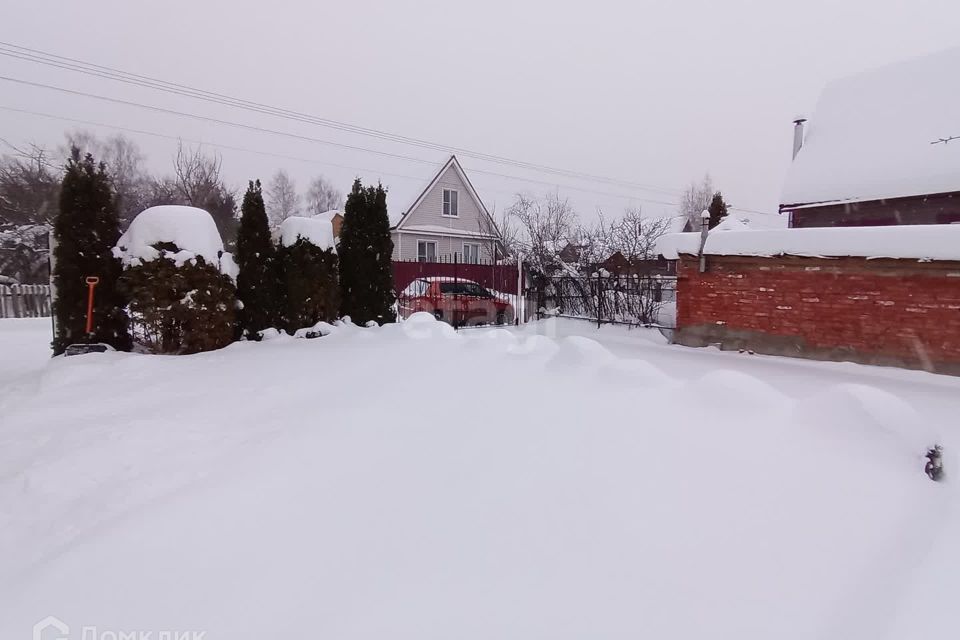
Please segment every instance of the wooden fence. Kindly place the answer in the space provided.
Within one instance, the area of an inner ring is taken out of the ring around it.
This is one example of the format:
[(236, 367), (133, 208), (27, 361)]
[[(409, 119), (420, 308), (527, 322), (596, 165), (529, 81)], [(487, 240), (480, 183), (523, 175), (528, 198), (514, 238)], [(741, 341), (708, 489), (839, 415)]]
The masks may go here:
[(51, 289), (49, 285), (0, 285), (0, 318), (14, 318), (47, 317), (51, 316)]

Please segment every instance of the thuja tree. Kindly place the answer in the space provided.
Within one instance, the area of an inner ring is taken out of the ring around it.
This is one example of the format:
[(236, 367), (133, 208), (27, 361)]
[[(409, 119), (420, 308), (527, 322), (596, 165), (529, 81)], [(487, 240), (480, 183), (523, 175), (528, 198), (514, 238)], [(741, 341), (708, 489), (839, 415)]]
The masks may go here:
[(709, 221), (708, 225), (711, 230), (718, 225), (728, 214), (728, 206), (725, 202), (720, 192), (715, 192), (708, 209), (709, 217)]
[(186, 354), (222, 348), (233, 341), (235, 325), (236, 290), (232, 280), (200, 256), (179, 265), (170, 257), (179, 250), (175, 247), (154, 247), (161, 250), (161, 257), (126, 268), (123, 279), (130, 296), (129, 308), (136, 340), (143, 349), (151, 353), (174, 354)]
[(372, 320), (381, 323), (395, 321), (395, 315), (392, 308), (395, 299), (391, 261), (393, 243), (390, 234), (385, 192), (382, 186), (364, 188), (358, 178), (346, 200), (339, 244), (340, 272), (341, 314), (350, 316), (355, 323), (363, 324)]
[(281, 246), (278, 250), (283, 274), (285, 311), (282, 325), (291, 332), (301, 328), (313, 326), (320, 321), (331, 322), (337, 318), (340, 304), (338, 282), (338, 258), (332, 249), (323, 249), (301, 237), (291, 246)]
[(243, 200), (237, 243), (237, 263), (240, 271), (237, 280), (237, 294), (242, 304), (239, 319), (241, 334), (254, 337), (260, 331), (278, 324), (282, 301), (280, 297), (280, 275), (259, 180), (250, 183)]
[[(55, 266), (53, 277), (56, 293), (53, 312), (56, 320), (56, 330), (53, 342), (54, 354), (62, 353), (68, 345), (78, 342), (103, 342), (121, 350), (128, 350), (131, 345), (126, 312), (126, 300), (117, 285), (122, 266), (111, 252), (120, 235), (117, 211), (108, 175), (103, 164), (98, 165), (90, 154), (81, 157), (78, 149), (74, 148), (67, 162), (60, 192), (59, 211), (54, 223), (55, 246), (54, 251)], [(85, 279), (89, 277), (99, 278), (95, 291), (93, 332), (86, 334), (88, 287)]]

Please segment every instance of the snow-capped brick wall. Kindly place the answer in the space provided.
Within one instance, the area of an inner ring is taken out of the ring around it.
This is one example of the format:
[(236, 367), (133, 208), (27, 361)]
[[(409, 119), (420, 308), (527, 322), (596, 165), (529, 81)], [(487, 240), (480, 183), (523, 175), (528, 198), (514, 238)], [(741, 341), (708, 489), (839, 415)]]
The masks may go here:
[(724, 349), (743, 349), (761, 353), (907, 367), (960, 375), (960, 269), (960, 262), (851, 258), (708, 256), (706, 273), (700, 273), (696, 256), (681, 255), (678, 271), (676, 342), (691, 346), (719, 345)]

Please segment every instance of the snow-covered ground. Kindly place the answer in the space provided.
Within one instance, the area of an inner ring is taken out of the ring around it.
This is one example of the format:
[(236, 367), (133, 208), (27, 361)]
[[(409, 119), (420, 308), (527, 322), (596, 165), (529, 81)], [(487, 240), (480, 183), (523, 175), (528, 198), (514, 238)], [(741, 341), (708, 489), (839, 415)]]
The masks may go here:
[(0, 639), (29, 638), (34, 622), (55, 615), (80, 639), (83, 627), (109, 632), (205, 631), (207, 638), (619, 638), (856, 639), (952, 637), (960, 626), (952, 600), (960, 585), (960, 520), (956, 482), (932, 483), (922, 473), (924, 447), (942, 441), (950, 474), (960, 442), (954, 420), (960, 409), (960, 379), (907, 371), (669, 347), (654, 330), (594, 329), (586, 322), (550, 320), (519, 329), (453, 331), (445, 324), (419, 319), (373, 330), (341, 325), (326, 337), (236, 344), (217, 352), (179, 357), (110, 353), (48, 360), (49, 324), (44, 320), (0, 320)]

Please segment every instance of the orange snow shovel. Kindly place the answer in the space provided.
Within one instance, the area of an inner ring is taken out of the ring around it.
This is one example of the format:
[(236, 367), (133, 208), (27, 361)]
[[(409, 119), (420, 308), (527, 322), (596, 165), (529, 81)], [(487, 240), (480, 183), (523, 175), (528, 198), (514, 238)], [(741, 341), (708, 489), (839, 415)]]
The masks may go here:
[[(99, 281), (99, 277), (95, 276), (88, 276), (84, 279), (88, 287), (88, 299), (85, 331), (88, 341), (93, 337), (94, 305), (95, 288)], [(115, 350), (110, 345), (103, 343), (78, 343), (67, 346), (64, 354), (68, 356), (102, 352)]]

